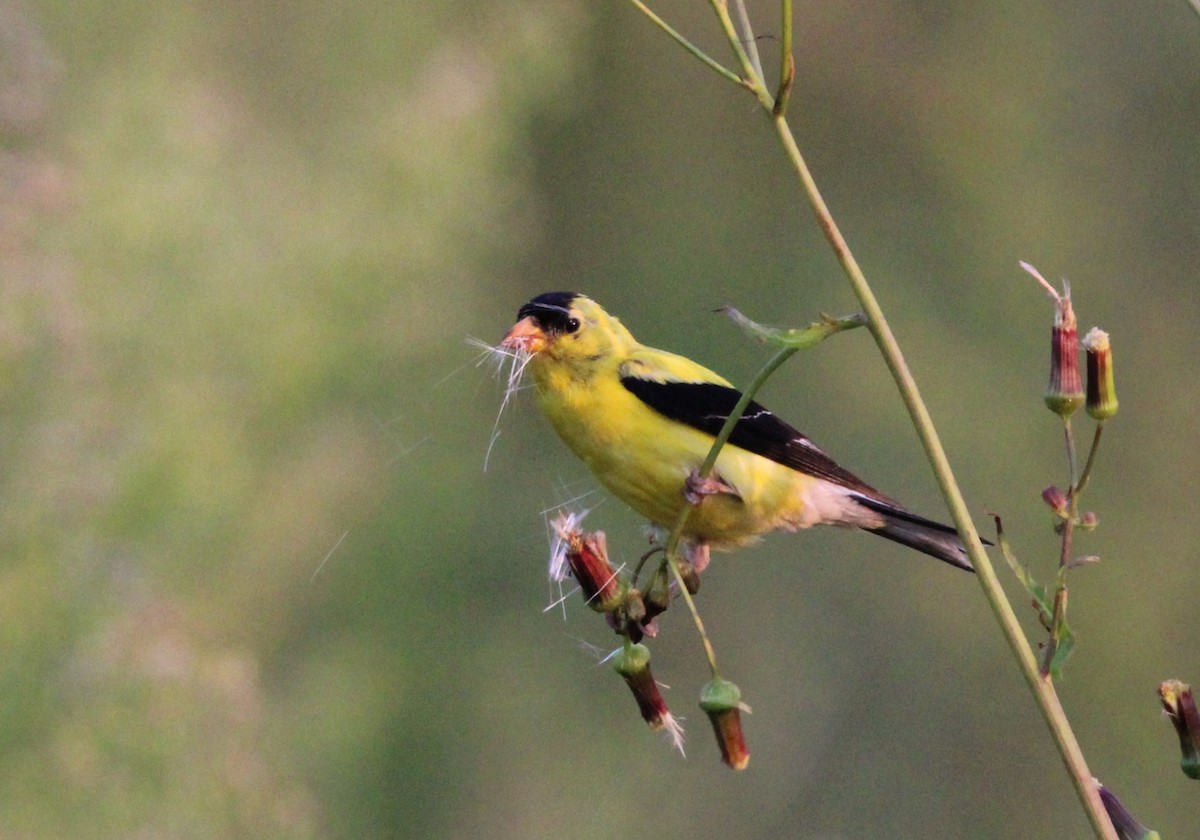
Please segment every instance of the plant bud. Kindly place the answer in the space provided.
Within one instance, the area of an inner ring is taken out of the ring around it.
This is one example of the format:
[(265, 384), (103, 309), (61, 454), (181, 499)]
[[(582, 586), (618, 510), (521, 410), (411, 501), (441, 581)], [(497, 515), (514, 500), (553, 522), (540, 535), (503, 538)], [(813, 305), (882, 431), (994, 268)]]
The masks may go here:
[(722, 754), (722, 761), (735, 770), (742, 770), (748, 765), (749, 755), (742, 726), (740, 712), (744, 709), (749, 710), (740, 700), (740, 690), (734, 683), (716, 677), (701, 690), (700, 706), (709, 718)]
[(653, 730), (665, 730), (672, 744), (683, 754), (683, 728), (670, 712), (650, 668), (650, 651), (642, 644), (632, 644), (626, 646), (617, 653), (613, 661), (615, 670), (623, 677), (633, 694), (642, 717)]
[(1056, 486), (1047, 486), (1042, 493), (1042, 497), (1046, 504), (1059, 516), (1064, 516), (1068, 508), (1068, 500), (1066, 495), (1061, 489)]
[(1045, 396), (1046, 405), (1054, 412), (1064, 417), (1069, 417), (1083, 404), (1085, 396), (1080, 375), (1078, 359), (1079, 348), (1076, 321), (1068, 292), (1057, 299), (1054, 325), (1052, 329), (1051, 366), (1049, 381)]
[(1067, 419), (1083, 403), (1085, 397), (1079, 370), (1077, 325), (1071, 302), (1069, 286), (1064, 279), (1064, 291), (1060, 293), (1031, 265), (1022, 261), (1020, 266), (1038, 281), (1054, 300), (1056, 305), (1055, 316), (1052, 333), (1050, 378), (1045, 395), (1045, 401), (1050, 410)]
[(643, 595), (644, 615), (640, 621), (641, 632), (646, 636), (655, 637), (658, 631), (657, 616), (664, 612), (670, 605), (670, 588), (666, 579), (656, 576), (648, 590)]
[(670, 605), (670, 592), (669, 583), (665, 580), (656, 578), (647, 592), (643, 596), (646, 612), (645, 620), (651, 620), (668, 609)]
[(1182, 756), (1181, 767), (1185, 775), (1193, 779), (1200, 779), (1200, 716), (1190, 686), (1177, 680), (1166, 680), (1159, 685), (1158, 690), (1165, 712), (1175, 727), (1179, 738)]
[(1097, 328), (1092, 328), (1086, 335), (1083, 341), (1087, 359), (1087, 391), (1086, 410), (1089, 415), (1099, 421), (1106, 420), (1116, 414), (1119, 406), (1115, 391), (1111, 344), (1107, 333)]
[(668, 708), (650, 668), (650, 650), (642, 644), (632, 644), (624, 647), (613, 659), (613, 667), (624, 679), (634, 695), (644, 720), (654, 729), (663, 727), (663, 718), (668, 712)]
[(1160, 836), (1157, 832), (1146, 828), (1117, 798), (1108, 788), (1101, 784), (1097, 783), (1101, 800), (1107, 814), (1120, 840), (1159, 840)]

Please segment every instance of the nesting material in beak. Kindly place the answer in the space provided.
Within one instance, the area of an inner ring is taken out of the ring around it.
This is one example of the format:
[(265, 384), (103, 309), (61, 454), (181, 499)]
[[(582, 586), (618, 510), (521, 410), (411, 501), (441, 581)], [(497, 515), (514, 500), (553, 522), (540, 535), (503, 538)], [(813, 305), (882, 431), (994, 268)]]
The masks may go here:
[(545, 333), (532, 316), (527, 316), (516, 323), (508, 332), (501, 342), (499, 346), (503, 348), (530, 354), (536, 354), (545, 348), (547, 342)]

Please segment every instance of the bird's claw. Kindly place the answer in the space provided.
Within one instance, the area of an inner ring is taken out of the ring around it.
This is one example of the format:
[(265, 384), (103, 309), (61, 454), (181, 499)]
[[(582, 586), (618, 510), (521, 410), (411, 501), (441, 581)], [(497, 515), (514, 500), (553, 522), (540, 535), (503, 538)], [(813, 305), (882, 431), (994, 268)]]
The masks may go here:
[(705, 569), (709, 563), (710, 555), (708, 543), (699, 542), (690, 544), (684, 549), (682, 554), (679, 558), (677, 568), (684, 586), (690, 594), (694, 595), (699, 591), (700, 583), (700, 575)]
[(685, 558), (695, 571), (698, 574), (702, 573), (709, 565), (710, 557), (710, 552), (709, 545), (704, 542), (697, 542), (689, 545), (685, 550)]
[(708, 496), (720, 494), (729, 494), (735, 496), (739, 495), (736, 488), (714, 475), (700, 476), (698, 472), (694, 471), (685, 479), (684, 492), (686, 500), (693, 506), (697, 506)]

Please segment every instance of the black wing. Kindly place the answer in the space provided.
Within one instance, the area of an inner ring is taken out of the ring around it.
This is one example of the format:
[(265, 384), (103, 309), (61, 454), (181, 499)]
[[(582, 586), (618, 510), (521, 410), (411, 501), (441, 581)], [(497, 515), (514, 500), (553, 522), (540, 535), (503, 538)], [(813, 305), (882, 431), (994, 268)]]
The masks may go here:
[[(730, 436), (729, 443), (793, 469), (884, 500), (884, 496), (839, 465), (801, 433), (756, 402), (750, 401)], [(718, 433), (742, 394), (734, 388), (712, 383), (668, 381), (660, 382), (625, 375), (621, 380), (624, 387), (652, 409), (666, 417), (714, 436)]]

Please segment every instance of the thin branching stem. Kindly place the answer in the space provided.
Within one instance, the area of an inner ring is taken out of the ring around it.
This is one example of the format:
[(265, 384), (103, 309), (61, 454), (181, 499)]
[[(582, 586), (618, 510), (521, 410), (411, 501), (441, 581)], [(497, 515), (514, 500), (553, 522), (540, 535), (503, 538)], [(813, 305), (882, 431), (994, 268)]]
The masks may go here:
[(765, 76), (758, 51), (756, 38), (743, 0), (733, 0), (734, 7), (738, 18), (737, 23), (740, 28), (743, 43), (747, 54), (754, 69), (756, 78), (765, 84)]
[(703, 646), (713, 679), (719, 677), (714, 648), (706, 631), (698, 609), (680, 571), (677, 559), (672, 549), (668, 548), (666, 562), (675, 580), (680, 594), (684, 600), (695, 625)]
[(630, 578), (630, 585), (635, 587), (641, 571), (648, 559), (656, 553), (662, 550), (661, 547), (653, 547), (642, 555), (632, 571)]
[(795, 75), (795, 61), (792, 53), (793, 47), (793, 21), (792, 0), (782, 0), (781, 5), (782, 20), (781, 25), (780, 72), (779, 86), (776, 92), (773, 114), (777, 116), (785, 115)]
[[(761, 73), (756, 70), (755, 65), (741, 41), (741, 37), (729, 14), (727, 0), (710, 0), (710, 4), (716, 13), (726, 39), (734, 53), (743, 72), (743, 80), (750, 82), (750, 88), (762, 106), (770, 111), (774, 106), (774, 99), (767, 90)], [(751, 41), (753, 43), (751, 31)]]
[(1099, 795), (1099, 791), (1050, 678), (1043, 676), (1014, 611), (985, 552), (931, 418), (894, 335), (872, 290), (824, 201), (784, 115), (772, 113), (772, 121), (787, 156), (797, 174), (809, 203), (867, 318), (874, 338), (907, 408), (954, 522), (975, 568), (980, 586), (1046, 722), (1097, 837), (1103, 840), (1118, 840)]
[(745, 89), (754, 90), (754, 85), (709, 56), (666, 22), (645, 5), (641, 0), (628, 0), (669, 36), (697, 59), (724, 78)]
[(783, 347), (778, 350), (764, 365), (752, 380), (742, 394), (722, 426), (701, 468), (701, 478), (709, 475), (714, 467), (721, 448), (725, 445), (738, 421), (757, 393), (774, 372), (800, 348), (794, 347)]
[(1067, 510), (1059, 528), (1061, 536), (1059, 566), (1049, 641), (1041, 668), (1043, 678), (1055, 675), (1054, 661), (1066, 627), (1067, 595), (1067, 575), (1071, 567), (1074, 549), (1073, 544), (1074, 533), (1079, 521), (1079, 498), (1089, 479), (1102, 432), (1103, 422), (1098, 422), (1083, 472), (1077, 476), (1078, 457), (1070, 417), (1064, 417), (1065, 441), (1067, 449), (1070, 480)]
[(809, 202), (869, 321), (872, 333), (905, 403), (950, 512), (976, 571), (980, 586), (1046, 722), (1097, 837), (1103, 840), (1118, 840), (1099, 795), (1099, 791), (1050, 679), (1044, 678), (1014, 611), (985, 552), (934, 426), (899, 347), (874, 294), (823, 200), (784, 116), (774, 116), (773, 122), (785, 151), (797, 173)]
[(1048, 639), (1041, 666), (1041, 677), (1048, 682), (1055, 676), (1055, 659), (1058, 654), (1066, 624), (1067, 596), (1067, 576), (1072, 555), (1074, 530), (1078, 517), (1078, 502), (1074, 476), (1076, 463), (1073, 437), (1069, 418), (1064, 418), (1071, 477), (1070, 489), (1066, 513), (1060, 525), (1061, 540), (1060, 545), (1059, 571), (1056, 577), (1056, 586)]
[(1068, 468), (1069, 486), (1074, 490), (1077, 478), (1077, 455), (1072, 424), (1069, 416), (1063, 416), (1065, 446), (1068, 462)]
[(1077, 459), (1076, 446), (1069, 417), (1064, 417), (1066, 443), (1070, 476), (1070, 485), (1067, 510), (1060, 526), (1061, 541), (1056, 590), (1050, 627), (1050, 636), (1041, 668), (1043, 678), (1055, 676), (1054, 662), (1066, 627), (1067, 595), (1067, 576), (1072, 563), (1074, 549), (1073, 544), (1074, 533), (1079, 521), (1079, 499), (1090, 477), (1103, 427), (1103, 421), (1098, 422), (1083, 472), (1076, 479)]
[[(1064, 437), (1068, 463), (1069, 490), (1067, 515), (1062, 524), (1062, 536), (1059, 563), (1061, 569), (1069, 564), (1071, 557), (1073, 530), (1078, 511), (1077, 498), (1078, 494), (1077, 483), (1077, 471), (1078, 461), (1072, 423), (1069, 416), (1063, 416), (1064, 432)], [(1060, 616), (1056, 614), (1055, 629), (1059, 626), (1057, 620)], [(1060, 576), (1060, 581), (1065, 579)]]
[(1099, 445), (1104, 425), (1104, 420), (1098, 420), (1096, 426), (1091, 447), (1084, 468), (1074, 489), (1073, 494), (1076, 496), (1082, 493), (1088, 484)]

